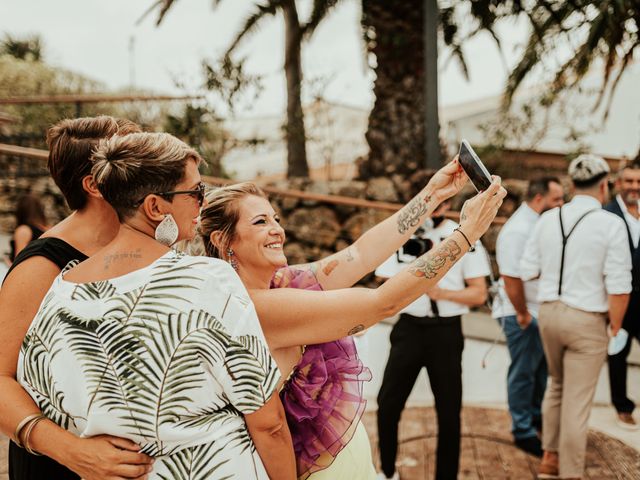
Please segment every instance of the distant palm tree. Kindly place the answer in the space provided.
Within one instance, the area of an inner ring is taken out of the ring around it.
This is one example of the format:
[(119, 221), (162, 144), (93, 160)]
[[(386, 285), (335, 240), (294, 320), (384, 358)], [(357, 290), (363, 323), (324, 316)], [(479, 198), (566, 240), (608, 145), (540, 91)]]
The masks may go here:
[(21, 60), (43, 61), (43, 46), (41, 38), (37, 36), (28, 37), (24, 39), (18, 39), (6, 33), (5, 39), (0, 42), (0, 55), (5, 54), (9, 55)]
[[(248, 17), (225, 53), (224, 57), (229, 57), (243, 39), (248, 35), (254, 32), (261, 21), (278, 13), (282, 13), (285, 24), (285, 63), (284, 67), (287, 85), (287, 120), (285, 128), (287, 144), (288, 162), (287, 177), (306, 177), (309, 173), (305, 144), (306, 138), (301, 98), (301, 90), (303, 74), (301, 64), (301, 48), (303, 41), (311, 37), (320, 23), (340, 0), (314, 0), (310, 17), (307, 22), (301, 22), (299, 16), (295, 0), (268, 0), (256, 5), (256, 10)], [(171, 7), (175, 4), (176, 0), (156, 0), (146, 13), (159, 9), (157, 24), (160, 24)], [(213, 0), (215, 7), (223, 0)]]

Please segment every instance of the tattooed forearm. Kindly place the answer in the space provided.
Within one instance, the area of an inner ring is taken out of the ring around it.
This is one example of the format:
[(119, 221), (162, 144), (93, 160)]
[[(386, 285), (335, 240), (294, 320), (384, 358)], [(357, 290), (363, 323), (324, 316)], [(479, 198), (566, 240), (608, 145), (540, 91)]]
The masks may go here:
[(364, 330), (364, 326), (361, 324), (359, 324), (351, 329), (348, 333), (348, 336), (354, 335)]
[(417, 277), (423, 277), (427, 279), (435, 278), (439, 272), (445, 265), (447, 260), (454, 262), (463, 251), (460, 247), (453, 239), (447, 239), (432, 251), (414, 261), (408, 272)]
[(398, 226), (398, 232), (402, 234), (406, 233), (410, 228), (415, 227), (419, 224), (421, 217), (427, 213), (428, 205), (431, 200), (431, 196), (427, 196), (424, 198), (417, 196), (406, 205), (399, 213), (397, 222)]

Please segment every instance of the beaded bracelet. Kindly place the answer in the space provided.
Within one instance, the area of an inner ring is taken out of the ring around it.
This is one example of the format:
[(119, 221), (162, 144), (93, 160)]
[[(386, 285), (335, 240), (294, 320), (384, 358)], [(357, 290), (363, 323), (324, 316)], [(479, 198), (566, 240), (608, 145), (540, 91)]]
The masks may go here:
[(24, 448), (23, 444), (20, 440), (20, 435), (25, 427), (29, 423), (35, 419), (40, 417), (42, 415), (39, 413), (29, 415), (20, 421), (15, 430), (14, 435), (14, 441), (19, 447)]
[(463, 237), (469, 246), (469, 252), (474, 252), (475, 250), (475, 248), (471, 243), (468, 238), (461, 229), (459, 225), (458, 227), (457, 227), (453, 230), (459, 232)]
[(30, 436), (33, 430), (38, 423), (46, 418), (43, 414), (31, 421), (28, 425), (26, 432), (24, 436), (24, 440), (23, 444), (26, 451), (32, 455), (41, 456), (40, 454), (31, 449), (29, 439), (30, 441)]

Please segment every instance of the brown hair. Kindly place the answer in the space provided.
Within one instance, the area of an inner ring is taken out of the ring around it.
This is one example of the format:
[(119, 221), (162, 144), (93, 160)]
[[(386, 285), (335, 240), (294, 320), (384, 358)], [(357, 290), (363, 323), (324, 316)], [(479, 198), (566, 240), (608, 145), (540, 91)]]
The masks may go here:
[[(219, 188), (212, 191), (207, 195), (207, 206), (201, 211), (200, 233), (206, 254), (211, 257), (223, 259), (227, 257), (226, 252), (235, 235), (235, 229), (239, 216), (238, 201), (247, 196), (252, 195), (268, 199), (267, 195), (255, 184), (251, 182), (244, 182)], [(210, 241), (211, 233), (215, 231), (220, 231), (221, 235), (219, 248)]]
[(49, 147), (48, 168), (53, 179), (65, 198), (70, 209), (77, 210), (84, 208), (88, 197), (82, 185), (83, 178), (90, 174), (92, 166), (91, 155), (101, 139), (117, 135), (123, 135), (142, 131), (138, 125), (126, 119), (120, 119), (108, 116), (100, 116), (72, 119), (66, 119), (59, 122), (47, 131), (47, 143)]
[(16, 206), (15, 217), (16, 215), (16, 226), (24, 225), (37, 226), (42, 226), (46, 225), (47, 221), (42, 203), (40, 202), (39, 198), (31, 194), (26, 194), (18, 199)]
[(203, 160), (194, 149), (172, 135), (165, 133), (135, 133), (124, 136), (116, 136), (102, 140), (93, 156), (94, 165), (91, 172), (98, 188), (106, 201), (113, 207), (121, 221), (131, 216), (139, 206), (144, 197), (149, 194), (170, 191), (184, 178), (187, 161), (192, 159), (198, 164)]

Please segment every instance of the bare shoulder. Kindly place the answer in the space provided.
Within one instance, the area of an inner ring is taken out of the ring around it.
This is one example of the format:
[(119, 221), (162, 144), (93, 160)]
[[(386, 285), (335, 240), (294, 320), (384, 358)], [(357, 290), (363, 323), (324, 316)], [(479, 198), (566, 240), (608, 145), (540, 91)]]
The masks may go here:
[(44, 295), (60, 271), (59, 267), (52, 261), (42, 256), (33, 256), (23, 261), (10, 272), (6, 278), (0, 289), (0, 298), (4, 297), (10, 294), (16, 298), (33, 298), (40, 290), (44, 290)]

